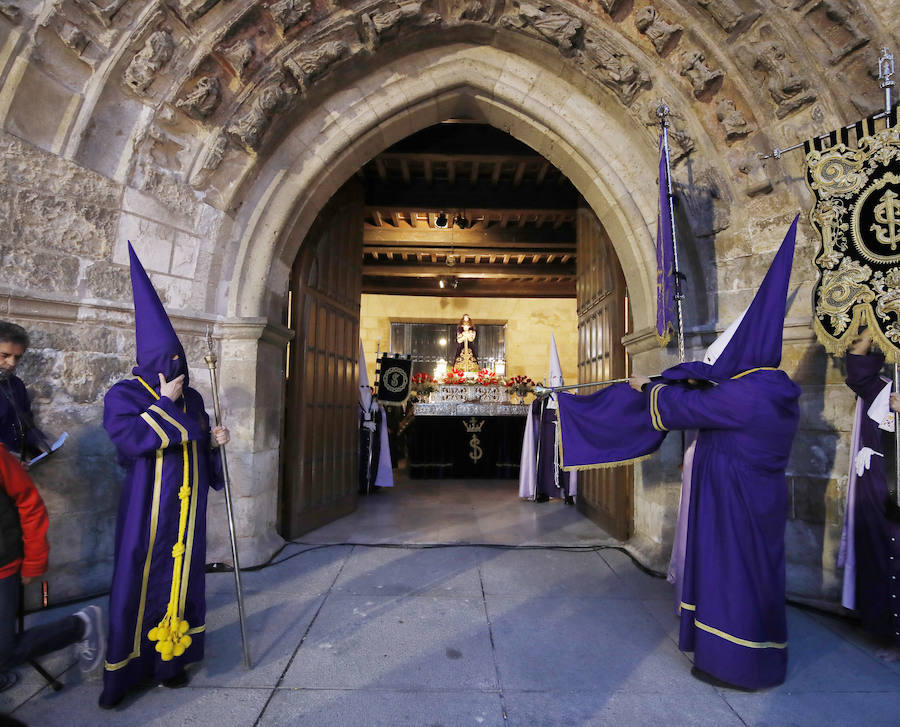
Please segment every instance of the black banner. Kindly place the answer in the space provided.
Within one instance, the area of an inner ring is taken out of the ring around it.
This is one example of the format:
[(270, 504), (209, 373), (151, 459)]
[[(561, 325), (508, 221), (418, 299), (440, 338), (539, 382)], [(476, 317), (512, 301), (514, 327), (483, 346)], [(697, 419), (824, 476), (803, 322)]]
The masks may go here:
[(410, 394), (411, 372), (412, 362), (410, 357), (397, 354), (386, 354), (379, 357), (376, 363), (376, 374), (377, 396), (380, 403), (386, 406), (401, 406), (405, 404)]
[(819, 276), (814, 293), (814, 328), (820, 341), (831, 354), (842, 354), (857, 336), (860, 328), (867, 326), (875, 344), (890, 362), (900, 362), (900, 135), (894, 111), (885, 128), (877, 130), (872, 119), (864, 120), (851, 129), (831, 133), (827, 149), (821, 137), (806, 144), (807, 183), (817, 199), (810, 213), (810, 221), (819, 234), (821, 243), (815, 262)]

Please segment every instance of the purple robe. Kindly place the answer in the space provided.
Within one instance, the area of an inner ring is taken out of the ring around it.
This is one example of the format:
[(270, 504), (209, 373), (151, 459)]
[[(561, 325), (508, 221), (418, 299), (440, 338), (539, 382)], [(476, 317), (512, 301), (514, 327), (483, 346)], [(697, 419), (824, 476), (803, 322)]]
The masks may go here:
[[(209, 486), (219, 489), (224, 485), (219, 457), (212, 457), (210, 424), (200, 393), (185, 386), (182, 399), (175, 403), (166, 397), (158, 398), (158, 380), (153, 392), (137, 378), (116, 383), (106, 395), (103, 424), (116, 448), (125, 477), (118, 514), (115, 543), (115, 564), (109, 602), (109, 637), (101, 705), (115, 705), (127, 691), (146, 679), (158, 682), (175, 676), (189, 663), (202, 659), (204, 646), (205, 595), (206, 505)], [(188, 621), (192, 642), (182, 655), (163, 662), (147, 634), (164, 616), (169, 602), (174, 570), (173, 547), (178, 541), (180, 509), (179, 490), (186, 481), (190, 490), (180, 594), (181, 617)], [(185, 468), (183, 442), (187, 442), (187, 464)]]
[(785, 678), (787, 659), (787, 635), (785, 605), (785, 533), (787, 498), (785, 472), (799, 419), (798, 399), (800, 390), (783, 371), (766, 368), (741, 373), (714, 386), (697, 390), (657, 383), (649, 387), (647, 397), (654, 427), (660, 430), (699, 429), (693, 461), (682, 591), (679, 649), (694, 652), (695, 666), (719, 679), (741, 687), (753, 689), (779, 685)]
[(535, 497), (543, 496), (562, 499), (575, 494), (574, 489), (570, 484), (570, 473), (563, 470), (559, 455), (557, 431), (557, 409), (547, 406), (550, 400), (546, 396), (532, 403), (532, 412), (536, 425), (536, 448), (537, 456), (535, 476)]
[(858, 355), (848, 354), (846, 358), (847, 384), (861, 399), (862, 410), (857, 431), (859, 444), (851, 453), (851, 468), (855, 476), (855, 456), (860, 449), (868, 447), (884, 456), (871, 456), (869, 468), (855, 478), (855, 496), (848, 506), (852, 511), (853, 532), (847, 534), (852, 540), (855, 565), (855, 607), (866, 631), (900, 645), (900, 610), (896, 605), (900, 597), (900, 524), (887, 518), (888, 489), (886, 477), (894, 475), (894, 435), (881, 429), (866, 413), (887, 382), (880, 375), (885, 361), (881, 354)]

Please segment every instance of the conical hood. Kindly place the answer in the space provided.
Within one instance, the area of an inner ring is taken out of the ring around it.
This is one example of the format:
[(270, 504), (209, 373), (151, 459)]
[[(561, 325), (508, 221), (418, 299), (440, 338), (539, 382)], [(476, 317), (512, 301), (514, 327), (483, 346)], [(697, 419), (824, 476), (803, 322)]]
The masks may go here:
[(794, 252), (798, 215), (793, 221), (760, 286), (750, 305), (709, 348), (703, 361), (695, 361), (679, 364), (663, 372), (663, 378), (671, 380), (694, 379), (712, 381), (724, 381), (744, 371), (762, 367), (778, 367), (781, 360), (783, 331), (787, 294)]
[(181, 374), (185, 375), (184, 386), (188, 385), (187, 364), (184, 349), (152, 284), (129, 241), (130, 266), (135, 316), (136, 352), (137, 365), (133, 369), (133, 373), (141, 377), (151, 386), (155, 388), (159, 386), (159, 373), (163, 374), (168, 381)]
[(792, 223), (764, 279), (733, 336), (712, 366), (712, 372), (714, 380), (722, 380), (753, 368), (766, 367), (778, 367), (781, 361), (786, 301), (794, 254), (798, 215)]
[(560, 386), (564, 384), (561, 367), (554, 335), (551, 332), (549, 355), (549, 382), (548, 386), (552, 387), (556, 386)]
[(366, 362), (364, 354), (362, 341), (360, 339), (359, 346), (359, 401), (364, 411), (368, 411), (371, 404), (372, 395), (369, 386), (369, 380), (367, 370)]

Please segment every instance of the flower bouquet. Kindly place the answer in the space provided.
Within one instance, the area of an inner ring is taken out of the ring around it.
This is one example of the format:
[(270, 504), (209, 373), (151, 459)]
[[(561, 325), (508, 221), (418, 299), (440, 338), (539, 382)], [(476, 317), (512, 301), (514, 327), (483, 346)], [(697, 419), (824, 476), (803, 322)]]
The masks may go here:
[(450, 368), (443, 376), (441, 382), (446, 385), (457, 385), (466, 383), (465, 371), (455, 368)]
[(438, 382), (426, 372), (421, 372), (414, 375), (411, 380), (411, 388), (421, 400), (432, 393), (437, 390)]
[(506, 379), (505, 385), (509, 390), (511, 394), (516, 396), (518, 404), (523, 404), (525, 395), (534, 392), (535, 382), (527, 376), (522, 375), (519, 375)]
[(493, 386), (498, 385), (499, 381), (497, 374), (489, 369), (483, 369), (478, 372), (475, 381), (478, 385), (485, 386)]

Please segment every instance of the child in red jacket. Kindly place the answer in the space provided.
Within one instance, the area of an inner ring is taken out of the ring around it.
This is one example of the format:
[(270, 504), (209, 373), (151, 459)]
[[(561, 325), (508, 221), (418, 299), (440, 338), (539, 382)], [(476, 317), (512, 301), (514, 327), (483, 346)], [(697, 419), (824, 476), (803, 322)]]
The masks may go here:
[(91, 606), (58, 621), (30, 628), (18, 634), (16, 626), (20, 582), (26, 584), (46, 572), (49, 548), (46, 536), (49, 523), (46, 508), (35, 486), (19, 462), (0, 443), (0, 673), (0, 690), (15, 682), (15, 676), (7, 670), (31, 659), (77, 643), (82, 671), (89, 671), (101, 664), (104, 654), (104, 631), (99, 607)]

